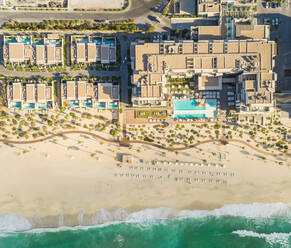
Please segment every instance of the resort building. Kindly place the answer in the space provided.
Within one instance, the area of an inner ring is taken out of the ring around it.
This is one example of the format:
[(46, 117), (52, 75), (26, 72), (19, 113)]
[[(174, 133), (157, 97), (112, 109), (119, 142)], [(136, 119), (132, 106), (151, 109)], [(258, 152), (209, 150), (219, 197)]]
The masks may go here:
[(190, 0), (175, 0), (173, 3), (174, 14), (191, 15), (195, 15), (196, 13), (196, 1)]
[(55, 34), (49, 34), (45, 35), (36, 36), (26, 35), (4, 35), (3, 51), (3, 55), (4, 63), (28, 63), (40, 65), (46, 65), (63, 64), (63, 39), (59, 35)]
[(220, 14), (221, 8), (220, 0), (198, 0), (198, 8), (197, 15), (205, 15), (209, 17), (216, 16), (217, 16)]
[(85, 36), (71, 36), (71, 63), (94, 63), (99, 62), (105, 64), (112, 63), (116, 63), (116, 39), (113, 37), (86, 36)]
[(98, 83), (94, 84), (86, 81), (64, 81), (61, 85), (61, 96), (62, 106), (67, 105), (70, 107), (94, 107), (100, 109), (114, 109), (118, 108), (119, 100), (119, 85), (115, 85), (111, 83)]
[(275, 103), (273, 93), (275, 89), (276, 75), (273, 71), (274, 65), (274, 57), (276, 54), (276, 43), (272, 41), (262, 40), (234, 40), (230, 41), (220, 40), (215, 40), (211, 41), (184, 41), (180, 42), (168, 41), (149, 43), (140, 42), (131, 44), (131, 53), (133, 74), (132, 79), (133, 88), (132, 95), (132, 101), (134, 106), (149, 106), (154, 105), (174, 107), (174, 116), (195, 116), (188, 113), (195, 110), (196, 116), (209, 117), (215, 116), (220, 107), (220, 101), (226, 100), (220, 98), (220, 94), (224, 94), (223, 89), (225, 85), (229, 86), (233, 91), (228, 93), (227, 99), (231, 101), (228, 106), (240, 112), (256, 113), (273, 111)]
[(41, 83), (28, 83), (24, 84), (20, 83), (12, 83), (7, 85), (7, 92), (8, 108), (28, 109), (33, 110), (42, 110), (54, 107), (54, 90), (53, 86), (49, 86), (45, 84)]

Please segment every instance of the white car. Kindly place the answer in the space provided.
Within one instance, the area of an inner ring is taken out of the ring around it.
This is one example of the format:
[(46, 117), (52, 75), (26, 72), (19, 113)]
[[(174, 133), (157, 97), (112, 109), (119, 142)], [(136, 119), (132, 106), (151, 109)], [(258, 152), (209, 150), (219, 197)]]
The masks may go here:
[(234, 96), (234, 92), (227, 92), (227, 95), (230, 96)]
[(275, 18), (275, 25), (279, 25), (279, 21), (278, 18)]
[(234, 101), (236, 99), (233, 97), (228, 97), (228, 101)]
[(272, 25), (275, 25), (275, 19), (272, 19)]

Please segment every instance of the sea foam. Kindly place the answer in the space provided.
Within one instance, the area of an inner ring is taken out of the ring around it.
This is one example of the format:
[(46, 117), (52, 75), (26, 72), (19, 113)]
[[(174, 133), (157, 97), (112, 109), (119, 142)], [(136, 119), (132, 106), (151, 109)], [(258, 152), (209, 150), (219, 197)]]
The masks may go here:
[(270, 244), (271, 245), (280, 244), (280, 247), (284, 247), (288, 248), (290, 244), (289, 240), (291, 237), (291, 233), (272, 233), (268, 234), (264, 233), (259, 233), (247, 230), (236, 230), (238, 231), (234, 231), (231, 233), (239, 235), (241, 237), (249, 237), (262, 238), (266, 240), (266, 242)]
[(25, 218), (21, 216), (14, 213), (8, 213), (6, 214), (0, 215), (0, 232), (9, 232), (26, 231), (31, 229), (32, 227), (31, 223)]
[(117, 209), (114, 211), (110, 211), (105, 209), (101, 209), (91, 216), (89, 224), (87, 221), (85, 227), (83, 219), (85, 214), (81, 211), (76, 217), (77, 221), (79, 225), (75, 227), (68, 227), (62, 226), (66, 218), (64, 215), (60, 215), (59, 222), (59, 228), (39, 228), (31, 230), (34, 225), (33, 225), (31, 221), (21, 216), (12, 213), (0, 215), (0, 232), (13, 232), (26, 231), (30, 230), (34, 232), (51, 232), (60, 230), (85, 229), (96, 227), (103, 227), (107, 225), (119, 224), (120, 222), (143, 223), (151, 221), (175, 218), (177, 219), (184, 218), (202, 218), (210, 216), (218, 217), (229, 216), (251, 218), (256, 219), (278, 217), (283, 217), (291, 220), (291, 203), (287, 204), (281, 203), (269, 203), (271, 204), (256, 203), (252, 204), (236, 204), (226, 205), (220, 208), (212, 210), (185, 210), (177, 211), (171, 208), (166, 207), (154, 208), (150, 208), (134, 212), (129, 212), (122, 208)]

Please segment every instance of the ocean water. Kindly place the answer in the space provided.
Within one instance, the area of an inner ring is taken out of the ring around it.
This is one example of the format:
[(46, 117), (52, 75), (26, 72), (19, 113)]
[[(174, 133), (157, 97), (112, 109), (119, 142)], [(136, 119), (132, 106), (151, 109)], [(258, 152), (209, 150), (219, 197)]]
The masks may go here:
[[(247, 205), (226, 205), (221, 208), (210, 211), (189, 210), (181, 211), (175, 211), (169, 208), (146, 209), (138, 212), (128, 213), (124, 210), (119, 210), (112, 213), (113, 219), (119, 218), (121, 219), (91, 226), (62, 227), (54, 228), (33, 228), (29, 220), (14, 214), (8, 214), (0, 216), (0, 248), (73, 248), (77, 247), (88, 248), (173, 248), (229, 248), (258, 248), (279, 247), (286, 248), (291, 247), (291, 204), (274, 203), (268, 204), (255, 203)], [(108, 221), (110, 217), (110, 212), (105, 210), (101, 213), (104, 219)], [(98, 222), (102, 219), (99, 215)]]

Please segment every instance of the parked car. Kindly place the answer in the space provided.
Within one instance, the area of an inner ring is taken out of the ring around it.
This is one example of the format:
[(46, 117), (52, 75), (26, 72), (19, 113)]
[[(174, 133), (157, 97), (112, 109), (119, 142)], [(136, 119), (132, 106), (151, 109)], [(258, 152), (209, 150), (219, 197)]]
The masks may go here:
[(234, 106), (234, 102), (228, 102), (228, 106)]
[(272, 25), (275, 25), (275, 19), (272, 19)]
[(229, 92), (231, 91), (227, 92), (227, 95), (230, 96), (234, 96), (234, 92)]
[(233, 97), (228, 97), (228, 101), (234, 101), (236, 99)]
[(279, 25), (279, 19), (277, 18), (275, 18), (275, 25)]

